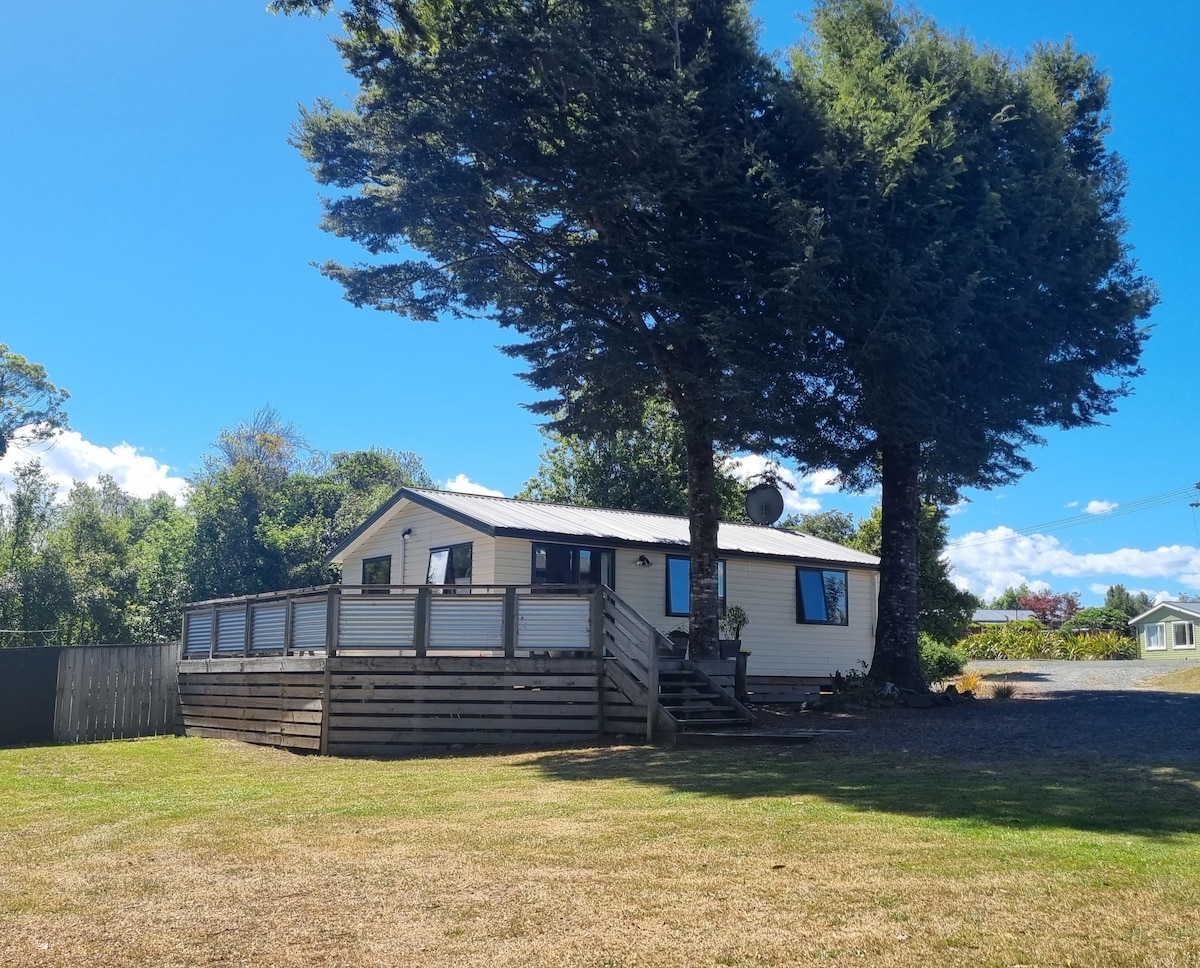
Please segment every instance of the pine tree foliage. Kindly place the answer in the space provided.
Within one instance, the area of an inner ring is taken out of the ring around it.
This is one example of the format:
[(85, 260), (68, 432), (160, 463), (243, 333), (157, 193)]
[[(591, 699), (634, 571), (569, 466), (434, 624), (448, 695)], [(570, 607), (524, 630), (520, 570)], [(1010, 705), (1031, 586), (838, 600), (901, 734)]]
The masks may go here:
[(1038, 46), (1021, 62), (940, 31), (930, 19), (885, 0), (821, 0), (814, 10), (811, 45), (794, 53), (794, 78), (827, 123), (826, 249), (832, 285), (830, 322), (845, 365), (836, 393), (847, 405), (842, 433), (822, 439), (797, 426), (796, 455), (817, 466), (837, 466), (847, 482), (882, 482), (881, 589), (873, 677), (914, 688), (922, 687), (916, 648), (919, 528), (922, 499), (950, 500), (962, 486), (989, 487), (1011, 482), (1031, 466), (1024, 449), (1041, 441), (1040, 428), (1087, 426), (1111, 412), (1136, 375), (1154, 289), (1138, 272), (1123, 239), (1124, 165), (1105, 145), (1109, 79), (1069, 44)]
[[(360, 90), (350, 109), (325, 101), (304, 112), (294, 139), (321, 183), (345, 192), (326, 201), (325, 229), (359, 243), (378, 259), (353, 266), (326, 263), (321, 271), (343, 285), (349, 301), (418, 319), (488, 315), (521, 337), (505, 350), (525, 362), (527, 381), (545, 395), (531, 406), (565, 434), (636, 426), (648, 397), (663, 394), (679, 416), (688, 453), (692, 564), (693, 644), (700, 653), (717, 639), (715, 446), (737, 444), (750, 429), (776, 368), (763, 364), (770, 351), (806, 338), (789, 332), (787, 280), (799, 270), (790, 248), (811, 222), (802, 200), (785, 196), (787, 236), (782, 235), (780, 158), (800, 158), (817, 129), (782, 85), (779, 73), (758, 51), (744, 6), (719, 0), (557, 0), (466, 0), (456, 3), (354, 0), (342, 16), (346, 34), (336, 42)], [(311, 5), (283, 3), (284, 13)]]

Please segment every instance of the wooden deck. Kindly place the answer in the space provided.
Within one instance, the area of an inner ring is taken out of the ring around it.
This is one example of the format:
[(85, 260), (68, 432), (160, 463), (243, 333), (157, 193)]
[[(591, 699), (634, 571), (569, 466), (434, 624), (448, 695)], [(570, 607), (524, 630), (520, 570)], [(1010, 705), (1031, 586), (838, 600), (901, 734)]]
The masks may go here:
[(334, 755), (364, 756), (393, 755), (428, 747), (573, 745), (614, 738), (653, 740), (660, 716), (656, 682), (661, 636), (607, 588), (555, 588), (555, 595), (540, 595), (534, 586), (491, 587), (448, 596), (432, 595), (429, 588), (393, 589), (381, 596), (338, 586), (188, 606), (178, 678), (183, 722), (187, 734), (227, 738)]

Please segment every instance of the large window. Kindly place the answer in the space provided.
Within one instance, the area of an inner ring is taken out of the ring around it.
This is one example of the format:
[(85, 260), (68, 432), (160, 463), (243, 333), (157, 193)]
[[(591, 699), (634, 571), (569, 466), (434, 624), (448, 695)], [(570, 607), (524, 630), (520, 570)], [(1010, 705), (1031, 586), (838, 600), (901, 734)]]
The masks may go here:
[[(690, 614), (690, 558), (668, 556), (666, 560), (667, 565), (666, 580), (666, 614), (673, 616), (685, 616)], [(719, 607), (723, 613), (726, 603), (725, 560), (718, 560), (718, 587)]]
[(1146, 638), (1146, 643), (1145, 647), (1146, 651), (1159, 651), (1167, 649), (1165, 624), (1152, 624), (1146, 626), (1145, 630)]
[(842, 571), (802, 568), (797, 568), (797, 622), (807, 624), (848, 625), (848, 590), (847, 573)]
[(426, 582), (432, 585), (459, 585), (470, 584), (472, 580), (472, 543), (465, 543), (452, 546), (431, 549), (429, 559)]
[(1177, 622), (1172, 625), (1173, 633), (1173, 644), (1175, 649), (1195, 649), (1194, 632), (1194, 625), (1190, 622)]
[[(364, 559), (362, 563), (362, 584), (386, 586), (391, 584), (391, 555), (387, 555)], [(386, 589), (368, 589), (373, 592), (386, 592)]]
[(532, 546), (532, 584), (603, 584), (614, 588), (614, 554), (613, 550), (534, 542)]

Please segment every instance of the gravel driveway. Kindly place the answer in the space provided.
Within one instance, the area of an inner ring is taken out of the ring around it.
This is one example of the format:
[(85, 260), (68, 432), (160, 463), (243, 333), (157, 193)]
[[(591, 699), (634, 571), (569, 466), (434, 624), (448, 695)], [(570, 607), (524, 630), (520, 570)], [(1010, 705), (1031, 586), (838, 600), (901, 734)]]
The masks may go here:
[(1076, 756), (1114, 762), (1157, 764), (1200, 764), (1200, 694), (1164, 692), (1150, 683), (1171, 670), (1195, 663), (1131, 661), (1014, 661), (972, 662), (968, 668), (982, 673), (988, 681), (1009, 681), (1016, 686), (1013, 698), (978, 700), (924, 710), (899, 708), (801, 714), (792, 721), (795, 728), (823, 730), (820, 745), (853, 752), (893, 752), (900, 755), (979, 760), (1036, 755)]

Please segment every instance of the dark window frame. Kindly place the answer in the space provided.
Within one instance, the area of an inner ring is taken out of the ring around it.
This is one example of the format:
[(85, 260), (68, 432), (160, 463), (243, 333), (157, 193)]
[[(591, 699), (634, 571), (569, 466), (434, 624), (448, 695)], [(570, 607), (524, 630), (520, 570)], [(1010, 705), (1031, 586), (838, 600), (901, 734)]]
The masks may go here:
[[(530, 581), (534, 585), (575, 584), (589, 584), (600, 585), (604, 570), (604, 560), (607, 559), (609, 575), (609, 587), (615, 588), (616, 556), (615, 549), (593, 546), (587, 546), (545, 541), (532, 541), (531, 546), (531, 560)], [(570, 581), (558, 582), (538, 578), (537, 560), (539, 548), (546, 549), (564, 550), (570, 555)], [(600, 575), (583, 582), (580, 577), (581, 552), (587, 552), (591, 558), (593, 565), (599, 563)]]
[[(849, 623), (849, 590), (848, 571), (841, 569), (806, 567), (797, 566), (795, 570), (796, 618), (797, 624), (808, 624), (847, 627)], [(807, 618), (804, 600), (804, 588), (801, 578), (805, 575), (820, 575), (822, 590), (821, 612), (825, 617)], [(842, 595), (840, 620), (832, 620), (828, 617), (829, 605), (825, 584), (827, 575), (840, 575)]]
[[(366, 591), (373, 594), (387, 594), (387, 588), (382, 586), (391, 586), (391, 575), (392, 555), (389, 554), (362, 559), (362, 585), (367, 586)], [(369, 580), (368, 572), (371, 566), (386, 563), (386, 581), (373, 581)]]
[[(461, 584), (470, 585), (474, 580), (473, 542), (463, 542), (450, 545), (431, 547), (428, 554), (426, 576), (426, 584), (438, 586), (450, 590)], [(447, 552), (446, 568), (441, 582), (435, 582), (431, 580), (431, 572), (434, 556), (440, 552)], [(467, 572), (467, 581), (461, 583), (453, 579), (456, 571), (456, 558), (461, 555), (464, 548), (469, 558)]]
[[(690, 556), (666, 555), (665, 593), (665, 615), (670, 616), (690, 616)], [(686, 566), (687, 576), (683, 586), (683, 593), (686, 597), (686, 609), (682, 611), (672, 610), (673, 601), (672, 588), (672, 562), (683, 562)], [(722, 615), (727, 605), (727, 559), (718, 559), (718, 587), (719, 610)]]

